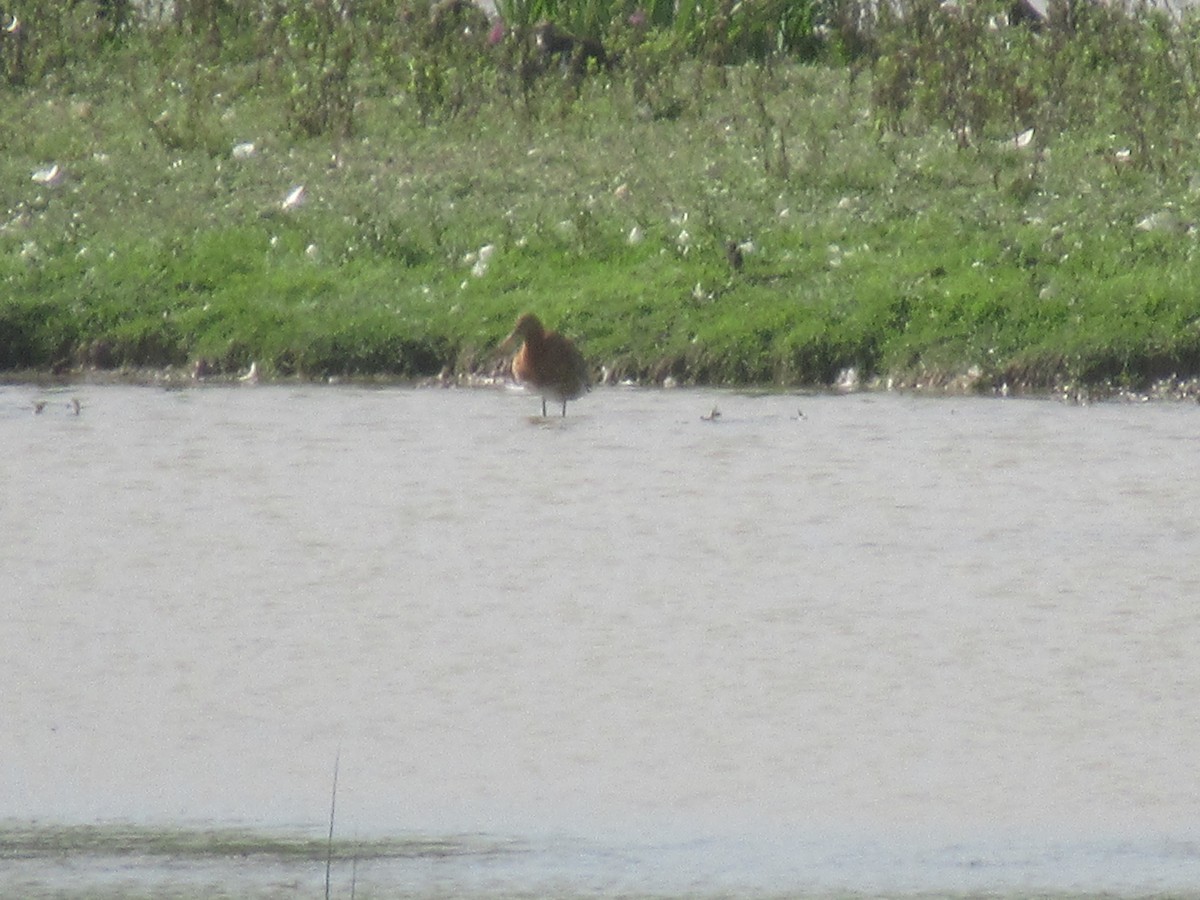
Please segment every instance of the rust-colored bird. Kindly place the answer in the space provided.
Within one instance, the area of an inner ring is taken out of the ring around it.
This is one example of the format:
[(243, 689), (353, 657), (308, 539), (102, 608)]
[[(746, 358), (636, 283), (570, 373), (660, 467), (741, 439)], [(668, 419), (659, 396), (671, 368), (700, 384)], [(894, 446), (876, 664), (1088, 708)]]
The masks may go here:
[(530, 312), (519, 317), (513, 330), (500, 347), (506, 351), (520, 337), (524, 342), (512, 361), (512, 372), (515, 379), (540, 393), (542, 397), (542, 415), (547, 416), (546, 400), (551, 399), (562, 403), (562, 417), (566, 415), (566, 402), (577, 398), (590, 389), (590, 379), (587, 363), (571, 341), (555, 331), (546, 331), (538, 317)]

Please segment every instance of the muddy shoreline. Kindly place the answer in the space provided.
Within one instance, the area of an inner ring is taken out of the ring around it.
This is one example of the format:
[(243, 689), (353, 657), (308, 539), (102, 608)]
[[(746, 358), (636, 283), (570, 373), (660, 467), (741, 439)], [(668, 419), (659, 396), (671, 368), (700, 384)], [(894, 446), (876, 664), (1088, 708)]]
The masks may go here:
[[(1160, 379), (1140, 388), (1106, 382), (1087, 384), (1069, 381), (1012, 384), (970, 372), (953, 376), (940, 373), (923, 377), (878, 375), (862, 377), (853, 369), (844, 370), (832, 384), (715, 384), (667, 376), (653, 380), (612, 376), (612, 370), (603, 367), (594, 383), (602, 385), (669, 389), (698, 388), (759, 392), (841, 394), (893, 392), (952, 397), (974, 396), (1003, 398), (1012, 397), (1055, 399), (1075, 404), (1105, 401), (1140, 402), (1159, 401), (1200, 402), (1200, 376)], [(501, 387), (510, 381), (504, 371), (454, 373), (447, 370), (435, 376), (410, 377), (387, 374), (310, 377), (299, 375), (270, 375), (254, 367), (243, 372), (199, 375), (185, 367), (128, 367), (115, 369), (79, 368), (65, 371), (21, 370), (0, 372), (0, 386), (34, 386), (48, 390), (87, 386), (144, 386), (175, 390), (206, 387), (265, 385), (307, 385), (481, 389)]]

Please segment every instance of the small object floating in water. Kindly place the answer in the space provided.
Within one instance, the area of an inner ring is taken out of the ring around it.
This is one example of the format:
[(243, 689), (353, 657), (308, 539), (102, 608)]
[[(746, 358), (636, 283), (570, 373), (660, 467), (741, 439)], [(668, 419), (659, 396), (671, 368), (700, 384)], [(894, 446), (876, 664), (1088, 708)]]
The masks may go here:
[(39, 400), (33, 402), (33, 410), (35, 415), (39, 415), (43, 413), (46, 405), (46, 400)]
[(244, 383), (253, 384), (259, 382), (259, 370), (256, 361), (252, 361), (250, 367), (249, 371), (245, 374), (239, 377), (239, 381)]
[(721, 417), (721, 413), (718, 407), (714, 406), (708, 414), (700, 417), (702, 421), (716, 421)]
[(77, 416), (80, 415), (81, 409), (81, 404), (78, 398), (73, 397), (70, 402), (69, 406), (73, 412), (73, 414)]
[(586, 360), (571, 341), (555, 331), (546, 331), (537, 316), (531, 313), (525, 313), (519, 317), (513, 330), (499, 347), (506, 352), (519, 337), (524, 341), (512, 362), (512, 373), (517, 382), (524, 384), (538, 391), (542, 397), (542, 416), (547, 417), (547, 398), (562, 403), (562, 416), (565, 417), (567, 401), (577, 399), (590, 389), (590, 377)]

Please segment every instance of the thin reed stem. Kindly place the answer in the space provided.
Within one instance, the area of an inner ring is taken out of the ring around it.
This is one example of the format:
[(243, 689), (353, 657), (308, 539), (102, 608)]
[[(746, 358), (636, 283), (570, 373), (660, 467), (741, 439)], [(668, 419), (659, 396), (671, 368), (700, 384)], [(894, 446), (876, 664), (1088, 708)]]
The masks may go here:
[(335, 817), (338, 774), (340, 762), (340, 747), (335, 757), (331, 798), (325, 879), (325, 900), (331, 900), (331, 872), (333, 849), (333, 841)]

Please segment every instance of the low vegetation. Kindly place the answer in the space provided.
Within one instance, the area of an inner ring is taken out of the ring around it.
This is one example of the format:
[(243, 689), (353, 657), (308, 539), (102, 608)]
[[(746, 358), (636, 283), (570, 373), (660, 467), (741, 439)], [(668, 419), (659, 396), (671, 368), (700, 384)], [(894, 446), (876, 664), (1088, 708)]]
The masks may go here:
[[(815, 385), (858, 380), (979, 390), (1182, 383), (1200, 373), (1200, 274), (1195, 223), (1200, 202), (1200, 51), (1196, 20), (1147, 9), (1065, 2), (1035, 26), (1007, 24), (1007, 8), (976, 2), (951, 10), (925, 0), (885, 8), (836, 0), (700, 5), (500, 2), (500, 20), (482, 20), (460, 5), (338, 0), (283, 5), (250, 0), (178, 0), (176, 5), (10, 0), (0, 41), (0, 370), (77, 373), (83, 368), (242, 371), (253, 361), (272, 376), (464, 376), (495, 371), (495, 346), (526, 308), (574, 337), (606, 378), (689, 383)], [(539, 53), (534, 30), (544, 18), (603, 44), (612, 67)]]

